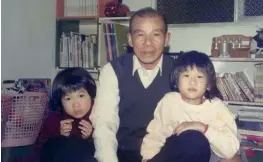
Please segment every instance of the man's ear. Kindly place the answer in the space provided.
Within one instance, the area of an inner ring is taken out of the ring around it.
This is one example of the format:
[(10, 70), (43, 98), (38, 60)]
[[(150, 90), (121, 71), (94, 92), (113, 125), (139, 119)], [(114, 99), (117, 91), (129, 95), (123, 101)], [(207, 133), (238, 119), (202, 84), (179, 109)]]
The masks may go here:
[(132, 37), (131, 33), (128, 33), (127, 35), (128, 39), (128, 43), (130, 47), (133, 47), (132, 41)]
[(165, 44), (164, 44), (166, 48), (169, 44), (170, 38), (171, 37), (171, 33), (169, 32), (167, 32), (165, 38)]

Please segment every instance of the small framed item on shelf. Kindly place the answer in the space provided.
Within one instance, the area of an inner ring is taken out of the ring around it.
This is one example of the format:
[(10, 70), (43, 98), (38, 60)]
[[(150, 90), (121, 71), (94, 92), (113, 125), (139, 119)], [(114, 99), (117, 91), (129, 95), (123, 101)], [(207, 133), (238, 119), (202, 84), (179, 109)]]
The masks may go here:
[(251, 58), (250, 51), (250, 46), (252, 38), (253, 37), (241, 35), (221, 35), (223, 36), (215, 37), (212, 40), (212, 44), (211, 49), (212, 57), (233, 58)]

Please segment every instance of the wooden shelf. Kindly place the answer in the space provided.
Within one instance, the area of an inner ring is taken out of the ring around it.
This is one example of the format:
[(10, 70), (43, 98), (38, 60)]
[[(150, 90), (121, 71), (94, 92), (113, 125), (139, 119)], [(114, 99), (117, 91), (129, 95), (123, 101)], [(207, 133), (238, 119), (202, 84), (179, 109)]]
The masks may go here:
[(64, 17), (57, 17), (57, 20), (97, 20), (98, 17), (96, 16), (68, 16)]
[(210, 57), (211, 61), (218, 62), (263, 62), (263, 58), (220, 58)]
[(105, 17), (89, 16), (66, 16), (64, 17), (58, 17), (55, 19), (60, 20), (95, 20), (99, 19), (99, 22), (112, 21), (127, 21), (131, 18), (129, 17)]
[(119, 21), (117, 22), (124, 21), (129, 21), (130, 17), (100, 17), (99, 20), (100, 24), (102, 22), (115, 21)]
[[(93, 73), (99, 73), (100, 72), (100, 68), (85, 68), (88, 72)], [(64, 68), (60, 67), (56, 67), (56, 70), (60, 71), (66, 69), (67, 67)], [(68, 68), (70, 68), (69, 66)]]
[(229, 105), (239, 105), (254, 106), (262, 106), (263, 109), (263, 102), (248, 102), (234, 101), (225, 101), (223, 102)]

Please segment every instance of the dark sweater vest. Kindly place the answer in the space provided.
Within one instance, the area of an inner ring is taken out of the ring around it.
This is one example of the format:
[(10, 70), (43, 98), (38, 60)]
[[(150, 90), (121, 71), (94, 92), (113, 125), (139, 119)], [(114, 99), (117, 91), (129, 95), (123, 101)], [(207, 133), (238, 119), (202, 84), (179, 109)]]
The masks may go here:
[(157, 105), (160, 100), (166, 93), (171, 91), (170, 89), (169, 78), (173, 65), (173, 61), (170, 57), (165, 55), (163, 56), (162, 75), (160, 75), (160, 70), (155, 78), (148, 88), (145, 89), (136, 70), (134, 76), (132, 75), (133, 67), (133, 54), (126, 54), (112, 61), (111, 64), (114, 70), (118, 80), (120, 101), (119, 104), (119, 114), (120, 122), (119, 129), (117, 135), (118, 144), (120, 149), (135, 150), (140, 150), (141, 143), (143, 138), (146, 134), (146, 129), (149, 123), (153, 118), (154, 111)]

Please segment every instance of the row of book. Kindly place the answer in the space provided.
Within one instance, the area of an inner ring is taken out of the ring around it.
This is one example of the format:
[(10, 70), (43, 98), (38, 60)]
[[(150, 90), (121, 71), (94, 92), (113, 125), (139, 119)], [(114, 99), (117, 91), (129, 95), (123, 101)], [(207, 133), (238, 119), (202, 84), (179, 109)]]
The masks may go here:
[(98, 60), (98, 52), (97, 39), (97, 35), (95, 34), (86, 35), (74, 32), (66, 33), (63, 32), (60, 39), (59, 63), (59, 67), (62, 68), (73, 67), (94, 68), (98, 66), (99, 65)]
[(239, 110), (237, 115), (238, 115), (236, 122), (238, 127), (238, 131), (240, 135), (241, 140), (240, 144), (243, 149), (247, 151), (252, 150), (254, 150), (263, 151), (263, 111), (262, 107), (254, 107), (254, 109), (243, 109)]
[(110, 61), (116, 58), (121, 55), (126, 53), (128, 45), (128, 40), (127, 36), (128, 32), (128, 26), (123, 25), (115, 23), (104, 23), (103, 26), (103, 31), (105, 43), (106, 51), (107, 61)]
[(217, 77), (217, 86), (223, 97), (223, 100), (226, 101), (237, 101), (250, 102), (254, 102), (255, 98), (253, 85), (251, 80), (246, 71), (239, 71), (241, 72), (231, 73), (227, 73), (219, 74)]
[(97, 14), (97, 0), (64, 0), (64, 16), (96, 16)]

